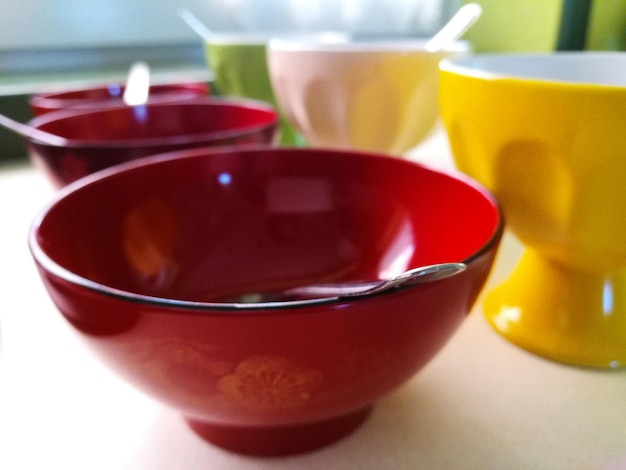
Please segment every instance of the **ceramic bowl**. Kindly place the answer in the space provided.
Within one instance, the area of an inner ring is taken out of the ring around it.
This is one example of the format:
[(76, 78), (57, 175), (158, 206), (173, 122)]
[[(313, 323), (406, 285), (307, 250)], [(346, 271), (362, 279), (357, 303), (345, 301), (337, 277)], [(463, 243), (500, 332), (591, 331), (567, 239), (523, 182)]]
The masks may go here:
[[(156, 156), (129, 163), (90, 176), (64, 189), (33, 223), (29, 245), (49, 294), (70, 324), (114, 370), (148, 394), (179, 411), (200, 436), (220, 446), (241, 453), (268, 455), (290, 454), (319, 448), (350, 433), (364, 421), (375, 402), (407, 381), (439, 352), (464, 320), (488, 277), (502, 232), (502, 216), (494, 199), (482, 188), (463, 176), (438, 172), (412, 162), (380, 155), (323, 150), (259, 148), (195, 149)], [(381, 278), (421, 265), (451, 261), (466, 263), (467, 269), (454, 277), (356, 298), (257, 302), (259, 294), (319, 283)]]
[(64, 146), (50, 145), (32, 139), (28, 140), (29, 155), (34, 163), (45, 171), (55, 186), (61, 187), (86, 175), (113, 165), (149, 155), (191, 147), (233, 145), (257, 143), (266, 144), (274, 143), (277, 136), (278, 116), (273, 107), (264, 103), (231, 99), (198, 98), (176, 103), (150, 103), (138, 107), (125, 106), (91, 110), (67, 110), (48, 113), (31, 121), (30, 126), (70, 139)]
[(311, 146), (384, 152), (399, 156), (414, 148), (429, 136), (438, 122), (438, 64), (444, 58), (469, 52), (469, 45), (460, 41), (441, 51), (431, 51), (426, 48), (426, 41), (394, 39), (338, 41), (317, 41), (306, 39), (276, 39), (268, 44), (268, 65), (271, 82), (279, 109)]
[(626, 53), (569, 53), (477, 55), (473, 58), (442, 62), (441, 109), (458, 168), (477, 179), (496, 194), (501, 202), (512, 231), (527, 248), (510, 279), (487, 296), (484, 306), (491, 325), (511, 341), (535, 353), (562, 362), (593, 367), (620, 367), (626, 364), (626, 305), (626, 252), (623, 241), (626, 237), (626, 169), (623, 157), (626, 150)]
[[(124, 104), (122, 97), (126, 88), (122, 85), (115, 83), (106, 86), (67, 89), (62, 91), (46, 92), (37, 93), (30, 98), (29, 103), (35, 116), (40, 116), (48, 112), (72, 108), (96, 108), (108, 106), (119, 106)], [(210, 87), (205, 83), (191, 83), (158, 84), (150, 86), (150, 101), (164, 101), (173, 102), (210, 94)]]

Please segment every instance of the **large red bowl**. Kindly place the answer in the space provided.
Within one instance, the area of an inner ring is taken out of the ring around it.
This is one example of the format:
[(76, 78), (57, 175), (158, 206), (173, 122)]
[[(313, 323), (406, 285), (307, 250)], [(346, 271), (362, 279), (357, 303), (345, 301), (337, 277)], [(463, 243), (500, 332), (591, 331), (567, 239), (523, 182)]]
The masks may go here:
[[(126, 87), (121, 84), (113, 83), (107, 86), (101, 86), (82, 88), (74, 88), (61, 91), (35, 93), (30, 99), (29, 103), (35, 116), (40, 116), (46, 113), (70, 108), (93, 109), (124, 104), (122, 98)], [(188, 83), (175, 83), (150, 85), (149, 95), (151, 101), (166, 101), (171, 102), (184, 100), (197, 97), (210, 95), (210, 88), (208, 84), (199, 82), (190, 82)]]
[(68, 139), (67, 145), (53, 145), (27, 138), (27, 144), (32, 161), (46, 173), (55, 186), (61, 187), (89, 174), (120, 163), (155, 154), (195, 147), (252, 144), (271, 144), (278, 138), (278, 115), (274, 108), (265, 103), (248, 100), (210, 98), (206, 97), (176, 102), (149, 103), (141, 106), (112, 107), (90, 110), (68, 110), (52, 112), (36, 118), (29, 123), (33, 127)]
[[(459, 327), (481, 291), (494, 259), (504, 225), (499, 206), (489, 193), (463, 176), (438, 172), (409, 161), (371, 154), (309, 149), (263, 148), (245, 149), (200, 149), (147, 158), (104, 171), (64, 189), (33, 223), (28, 243), (46, 287), (62, 314), (113, 369), (145, 392), (180, 411), (199, 435), (218, 445), (238, 452), (269, 455), (286, 454), (314, 449), (334, 441), (358, 427), (376, 401), (402, 384), (431, 360)], [(452, 261), (466, 263), (467, 269), (453, 277), (358, 298), (321, 300), (309, 302), (235, 303), (224, 299), (243, 299), (246, 295), (329, 281), (373, 279), (419, 266)]]

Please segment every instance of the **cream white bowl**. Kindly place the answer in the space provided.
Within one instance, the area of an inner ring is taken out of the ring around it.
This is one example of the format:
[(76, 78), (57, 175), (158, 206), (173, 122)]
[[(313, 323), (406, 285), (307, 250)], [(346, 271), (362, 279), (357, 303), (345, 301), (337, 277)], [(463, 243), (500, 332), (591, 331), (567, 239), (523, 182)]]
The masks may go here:
[(278, 105), (284, 115), (304, 137), (310, 145), (316, 146), (386, 152), (400, 156), (415, 147), (431, 133), (438, 121), (438, 68), (441, 60), (454, 55), (467, 54), (470, 49), (467, 42), (457, 42), (447, 49), (433, 52), (426, 49), (426, 41), (405, 39), (337, 41), (321, 41), (276, 39), (268, 43), (268, 66), (271, 82)]

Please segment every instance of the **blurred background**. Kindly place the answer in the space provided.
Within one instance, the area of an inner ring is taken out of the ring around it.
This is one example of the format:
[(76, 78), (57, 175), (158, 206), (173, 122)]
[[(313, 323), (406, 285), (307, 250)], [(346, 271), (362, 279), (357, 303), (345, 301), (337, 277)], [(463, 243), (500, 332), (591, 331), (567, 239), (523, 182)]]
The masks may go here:
[(461, 0), (131, 0), (111, 0), (104, 2), (89, 0), (22, 0), (18, 2), (0, 1), (0, 74), (73, 71), (123, 65), (140, 55), (155, 62), (156, 66), (203, 64), (203, 56), (198, 36), (177, 15), (181, 7), (191, 11), (206, 25), (216, 31), (260, 30), (291, 31), (337, 30), (368, 34), (384, 34), (426, 36), (435, 32), (461, 4)]
[[(219, 31), (249, 30), (298, 31), (337, 30), (363, 34), (430, 36), (462, 5), (463, 0), (126, 0), (95, 1), (91, 0), (22, 0), (18, 2), (0, 1), (0, 76), (23, 73), (91, 69), (126, 63), (129, 55), (134, 59), (136, 54), (142, 54), (160, 65), (177, 64), (203, 64), (203, 56), (198, 36), (177, 15), (181, 8), (186, 8), (212, 29)], [(467, 35), (478, 51), (519, 50), (537, 51), (553, 49), (557, 37), (563, 6), (567, 3), (590, 6), (587, 46), (592, 49), (623, 48), (626, 42), (626, 2), (621, 0), (479, 0), (484, 12), (480, 21)]]
[[(166, 81), (173, 75), (187, 77), (191, 80), (210, 80), (210, 64), (206, 63), (203, 42), (179, 16), (180, 9), (185, 8), (195, 14), (205, 25), (216, 31), (304, 31), (337, 30), (364, 35), (390, 35), (427, 37), (436, 32), (465, 1), (460, 0), (109, 0), (105, 2), (90, 0), (5, 0), (0, 3), (0, 111), (23, 121), (30, 117), (24, 98), (36, 91), (71, 85), (123, 80), (131, 63), (140, 60), (148, 62), (154, 71), (157, 80)], [(575, 13), (567, 19), (567, 25), (577, 21), (576, 13), (582, 11), (577, 23), (584, 21), (585, 31), (584, 49), (626, 49), (626, 0), (477, 0), (483, 7), (483, 16), (466, 36), (477, 52), (522, 51), (550, 51), (556, 48), (566, 5)], [(0, 129), (0, 161), (17, 153), (23, 153), (20, 140)]]

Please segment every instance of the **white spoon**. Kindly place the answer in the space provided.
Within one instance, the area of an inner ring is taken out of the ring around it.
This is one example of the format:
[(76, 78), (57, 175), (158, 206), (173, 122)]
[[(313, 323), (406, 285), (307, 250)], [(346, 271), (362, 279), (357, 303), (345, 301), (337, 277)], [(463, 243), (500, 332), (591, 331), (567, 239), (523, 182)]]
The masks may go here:
[(190, 28), (204, 40), (208, 43), (212, 37), (213, 39), (214, 34), (208, 27), (197, 18), (192, 12), (185, 8), (180, 8), (178, 14), (187, 24)]
[(134, 62), (130, 68), (123, 96), (123, 102), (129, 106), (135, 106), (144, 104), (148, 101), (150, 84), (150, 70), (148, 64), (144, 62)]
[(43, 143), (48, 145), (62, 147), (67, 146), (69, 142), (66, 138), (44, 131), (23, 123), (14, 120), (4, 115), (0, 114), (0, 125), (13, 132), (27, 139)]
[(427, 51), (434, 52), (444, 49), (449, 45), (461, 37), (478, 19), (482, 13), (482, 7), (476, 3), (468, 3), (459, 9), (455, 15), (428, 41), (425, 47)]

